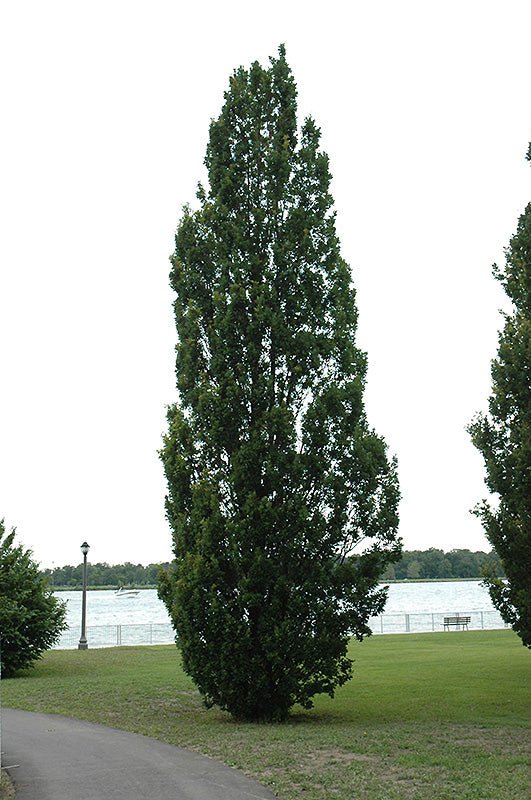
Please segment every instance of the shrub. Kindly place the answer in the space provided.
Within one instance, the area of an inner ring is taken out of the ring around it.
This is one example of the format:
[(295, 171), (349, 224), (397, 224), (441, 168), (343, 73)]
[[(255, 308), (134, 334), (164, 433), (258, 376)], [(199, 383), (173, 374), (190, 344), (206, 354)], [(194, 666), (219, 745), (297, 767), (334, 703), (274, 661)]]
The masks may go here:
[(14, 544), (16, 529), (6, 534), (4, 520), (0, 520), (0, 634), (1, 674), (3, 678), (12, 677), (16, 672), (27, 668), (56, 642), (62, 631), (67, 627), (65, 619), (66, 613), (65, 605), (54, 597), (45, 580), (39, 575), (39, 567), (32, 557), (31, 551)]

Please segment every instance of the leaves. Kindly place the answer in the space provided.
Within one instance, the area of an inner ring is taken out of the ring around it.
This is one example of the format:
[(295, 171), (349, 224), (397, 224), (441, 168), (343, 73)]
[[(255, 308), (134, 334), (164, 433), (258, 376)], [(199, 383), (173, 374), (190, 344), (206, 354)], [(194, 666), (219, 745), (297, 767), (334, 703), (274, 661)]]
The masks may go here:
[(28, 667), (56, 642), (62, 632), (67, 626), (65, 621), (66, 609), (63, 603), (56, 599), (39, 573), (38, 565), (33, 561), (30, 551), (24, 550), (22, 546), (14, 544), (15, 528), (6, 534), (4, 520), (0, 520), (0, 640), (1, 674), (4, 679)]
[(513, 305), (513, 313), (505, 315), (505, 326), (499, 337), (498, 356), (492, 363), (492, 393), (489, 399), (489, 415), (477, 415), (469, 428), (472, 440), (485, 459), (487, 487), (500, 501), (494, 509), (484, 500), (473, 512), (482, 520), (487, 537), (500, 556), (507, 578), (506, 584), (489, 574), (485, 579), (493, 602), (504, 618), (520, 636), (524, 645), (531, 647), (531, 347), (531, 203), (518, 221), (517, 231), (506, 251), (506, 261), (503, 268), (494, 267), (494, 275), (502, 284)]
[(161, 594), (173, 618), (185, 665), (209, 704), (216, 704), (241, 718), (282, 720), (295, 702), (310, 708), (315, 693), (332, 692), (351, 675), (346, 650), (349, 637), (368, 635), (367, 618), (382, 608), (385, 599), (376, 582), (385, 565), (398, 557), (396, 464), (388, 460), (384, 441), (368, 428), (362, 404), (367, 357), (355, 347), (357, 314), (349, 267), (342, 258), (335, 228), (328, 158), (319, 148), (320, 131), (311, 118), (297, 132), (295, 84), (282, 48), (266, 70), (257, 63), (233, 73), (220, 116), (211, 123), (206, 157), (209, 185), (198, 193), (199, 209), (185, 209), (176, 234), (170, 281), (176, 293), (175, 314), (177, 331), (176, 370), (179, 400), (168, 412), (168, 429), (161, 454), (168, 483), (167, 514), (173, 533), (175, 562), (161, 584)]

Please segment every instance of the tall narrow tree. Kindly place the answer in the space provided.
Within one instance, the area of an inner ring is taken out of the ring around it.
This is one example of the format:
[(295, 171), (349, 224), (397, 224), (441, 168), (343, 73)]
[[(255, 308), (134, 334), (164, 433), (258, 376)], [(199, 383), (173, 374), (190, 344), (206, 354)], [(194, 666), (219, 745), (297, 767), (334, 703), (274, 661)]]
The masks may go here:
[(341, 256), (335, 227), (328, 158), (319, 148), (320, 133), (312, 119), (306, 119), (299, 137), (296, 116), (296, 87), (282, 48), (266, 69), (257, 63), (233, 73), (220, 116), (211, 123), (206, 158), (209, 186), (198, 190), (199, 210), (185, 209), (177, 231), (171, 274), (178, 339), (176, 365), (179, 401), (168, 410), (168, 429), (161, 454), (168, 483), (167, 514), (173, 533), (175, 562), (161, 580), (160, 593), (172, 616), (186, 671), (192, 676), (208, 705), (216, 704), (241, 719), (283, 720), (295, 702), (309, 708), (316, 693), (333, 693), (352, 673), (347, 647), (351, 634), (361, 639), (370, 632), (367, 619), (383, 610), (386, 594), (376, 583), (388, 561), (398, 558), (396, 464), (387, 460), (385, 442), (368, 427), (363, 407), (366, 355), (354, 346), (357, 315), (349, 268)]
[[(482, 454), (485, 461), (487, 486), (500, 500), (494, 508), (485, 499), (474, 511), (482, 521), (486, 535), (500, 557), (507, 577), (506, 581), (489, 574), (486, 579), (492, 600), (504, 619), (520, 636), (524, 645), (531, 647), (531, 202), (519, 219), (517, 230), (506, 251), (506, 262), (503, 268), (494, 267), (494, 275), (502, 284), (513, 306), (513, 312), (505, 315), (505, 325), (499, 337), (498, 356), (492, 363), (492, 394), (489, 399), (489, 414), (477, 416), (469, 428), (473, 442)], [(531, 143), (526, 157), (531, 161)]]

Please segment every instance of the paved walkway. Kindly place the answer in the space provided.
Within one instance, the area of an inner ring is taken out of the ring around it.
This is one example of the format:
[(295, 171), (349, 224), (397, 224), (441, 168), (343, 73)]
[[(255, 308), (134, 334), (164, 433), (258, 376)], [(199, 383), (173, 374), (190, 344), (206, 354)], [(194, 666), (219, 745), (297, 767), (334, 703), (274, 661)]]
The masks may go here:
[(17, 800), (272, 800), (274, 794), (236, 770), (201, 755), (146, 737), (56, 715), (39, 714), (3, 708), (1, 713), (3, 766), (20, 765), (7, 770), (16, 784)]

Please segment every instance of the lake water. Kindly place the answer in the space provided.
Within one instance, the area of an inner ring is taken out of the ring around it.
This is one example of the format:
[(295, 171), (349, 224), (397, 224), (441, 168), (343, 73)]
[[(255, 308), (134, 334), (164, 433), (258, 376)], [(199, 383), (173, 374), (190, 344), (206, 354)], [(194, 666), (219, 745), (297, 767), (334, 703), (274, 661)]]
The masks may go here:
[[(374, 633), (390, 633), (440, 631), (443, 627), (444, 615), (466, 615), (471, 617), (470, 628), (489, 629), (504, 627), (503, 621), (493, 607), (487, 590), (477, 581), (455, 581), (457, 582), (404, 583), (390, 584), (387, 603), (383, 615), (372, 619), (369, 624)], [(88, 591), (87, 596), (87, 633), (90, 646), (104, 646), (120, 644), (144, 644), (173, 642), (174, 634), (165, 606), (158, 598), (155, 590), (146, 589), (131, 597), (117, 597), (113, 591)], [(58, 647), (77, 647), (80, 629), (82, 592), (78, 591), (57, 592), (58, 597), (67, 603), (67, 619), (70, 630), (64, 633)]]
[[(413, 582), (390, 584), (387, 604), (384, 611), (384, 615), (429, 613), (452, 614), (474, 612), (490, 612), (494, 611), (488, 592), (478, 581), (458, 581), (454, 582)], [(170, 622), (165, 606), (158, 598), (156, 590), (140, 590), (136, 597), (116, 597), (114, 591), (96, 590), (87, 592), (87, 625), (93, 626), (106, 625), (123, 625), (153, 623), (157, 624)], [(67, 620), (71, 627), (79, 626), (81, 616), (81, 607), (82, 595), (81, 591), (56, 592), (59, 598), (67, 602)]]
[(413, 582), (390, 584), (388, 598), (384, 614), (405, 613), (413, 614), (426, 612), (433, 613), (447, 613), (490, 611), (494, 610), (487, 589), (483, 587), (479, 581), (447, 581), (445, 582)]
[[(156, 590), (140, 590), (138, 595), (131, 597), (117, 597), (113, 590), (91, 590), (87, 592), (87, 625), (93, 626), (106, 625), (156, 623), (169, 623), (170, 619), (163, 603), (158, 599)], [(67, 603), (67, 621), (70, 626), (79, 626), (81, 617), (82, 591), (77, 591), (56, 592), (57, 597)]]

